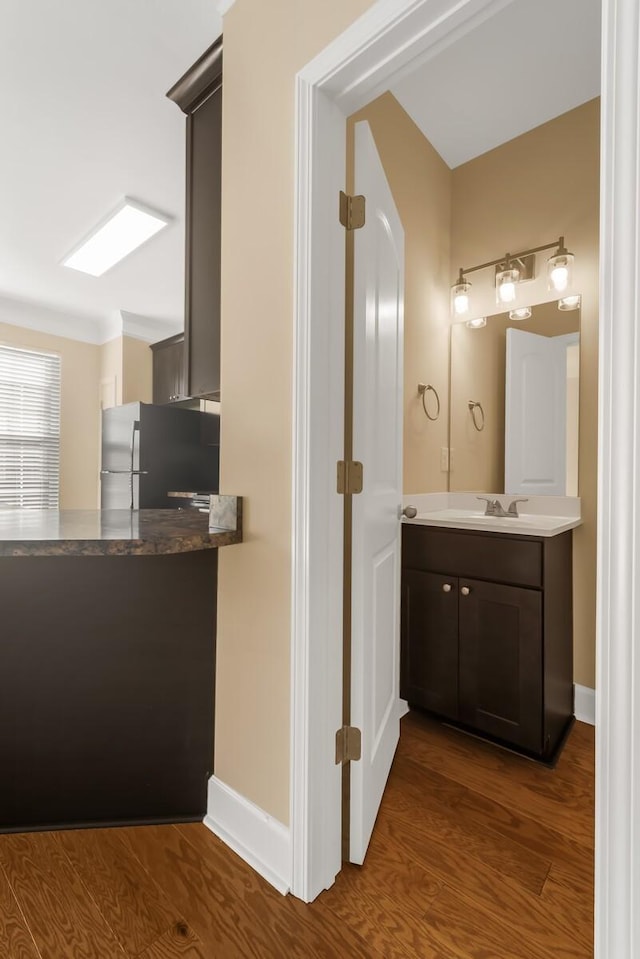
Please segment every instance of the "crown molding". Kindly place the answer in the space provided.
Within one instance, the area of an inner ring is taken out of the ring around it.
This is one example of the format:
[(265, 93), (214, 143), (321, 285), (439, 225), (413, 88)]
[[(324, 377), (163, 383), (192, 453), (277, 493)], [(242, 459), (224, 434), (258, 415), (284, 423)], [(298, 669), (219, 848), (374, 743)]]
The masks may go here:
[(160, 320), (150, 317), (125, 311), (119, 311), (120, 321), (120, 333), (124, 336), (135, 338), (149, 343), (153, 343), (179, 333), (183, 332), (183, 324), (175, 321)]
[(0, 322), (16, 327), (21, 327), (46, 334), (96, 345), (98, 345), (110, 337), (103, 332), (103, 321), (93, 316), (81, 315), (55, 309), (38, 303), (0, 296)]

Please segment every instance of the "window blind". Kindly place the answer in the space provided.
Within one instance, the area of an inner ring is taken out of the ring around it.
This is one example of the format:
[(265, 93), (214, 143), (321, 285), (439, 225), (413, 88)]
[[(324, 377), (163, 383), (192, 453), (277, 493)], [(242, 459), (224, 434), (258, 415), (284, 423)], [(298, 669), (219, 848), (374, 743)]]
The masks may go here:
[(59, 508), (60, 403), (61, 363), (59, 355), (0, 345), (0, 507), (23, 508)]

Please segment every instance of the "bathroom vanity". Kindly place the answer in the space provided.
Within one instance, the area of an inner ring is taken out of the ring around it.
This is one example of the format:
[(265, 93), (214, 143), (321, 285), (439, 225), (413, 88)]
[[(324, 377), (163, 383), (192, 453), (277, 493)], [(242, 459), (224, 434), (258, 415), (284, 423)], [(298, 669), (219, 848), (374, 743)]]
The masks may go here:
[(545, 761), (552, 762), (573, 720), (572, 533), (563, 523), (529, 525), (523, 520), (502, 532), (479, 516), (466, 529), (454, 526), (450, 517), (430, 522), (419, 516), (415, 523), (403, 523), (402, 536), (401, 695), (412, 706), (423, 708), (467, 729)]

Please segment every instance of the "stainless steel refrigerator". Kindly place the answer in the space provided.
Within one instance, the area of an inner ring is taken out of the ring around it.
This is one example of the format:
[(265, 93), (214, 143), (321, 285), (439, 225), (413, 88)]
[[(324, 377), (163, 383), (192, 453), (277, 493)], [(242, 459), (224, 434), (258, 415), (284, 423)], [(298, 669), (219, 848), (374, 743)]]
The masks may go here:
[(101, 509), (136, 509), (175, 508), (180, 502), (167, 496), (170, 491), (218, 492), (220, 424), (220, 415), (166, 406), (138, 403), (132, 403), (102, 411)]

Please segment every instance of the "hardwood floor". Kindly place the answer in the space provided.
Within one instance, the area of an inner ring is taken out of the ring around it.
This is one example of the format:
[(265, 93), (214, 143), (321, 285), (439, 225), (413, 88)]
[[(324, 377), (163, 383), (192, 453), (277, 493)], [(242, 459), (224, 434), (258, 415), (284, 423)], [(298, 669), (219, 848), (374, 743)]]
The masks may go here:
[(0, 835), (0, 956), (4, 959), (282, 959), (334, 959), (587, 959), (592, 956), (594, 741), (593, 728), (577, 722), (554, 771), (444, 727), (414, 712), (403, 719), (401, 741), (364, 867), (346, 866), (333, 887), (309, 905), (277, 893), (201, 824)]

